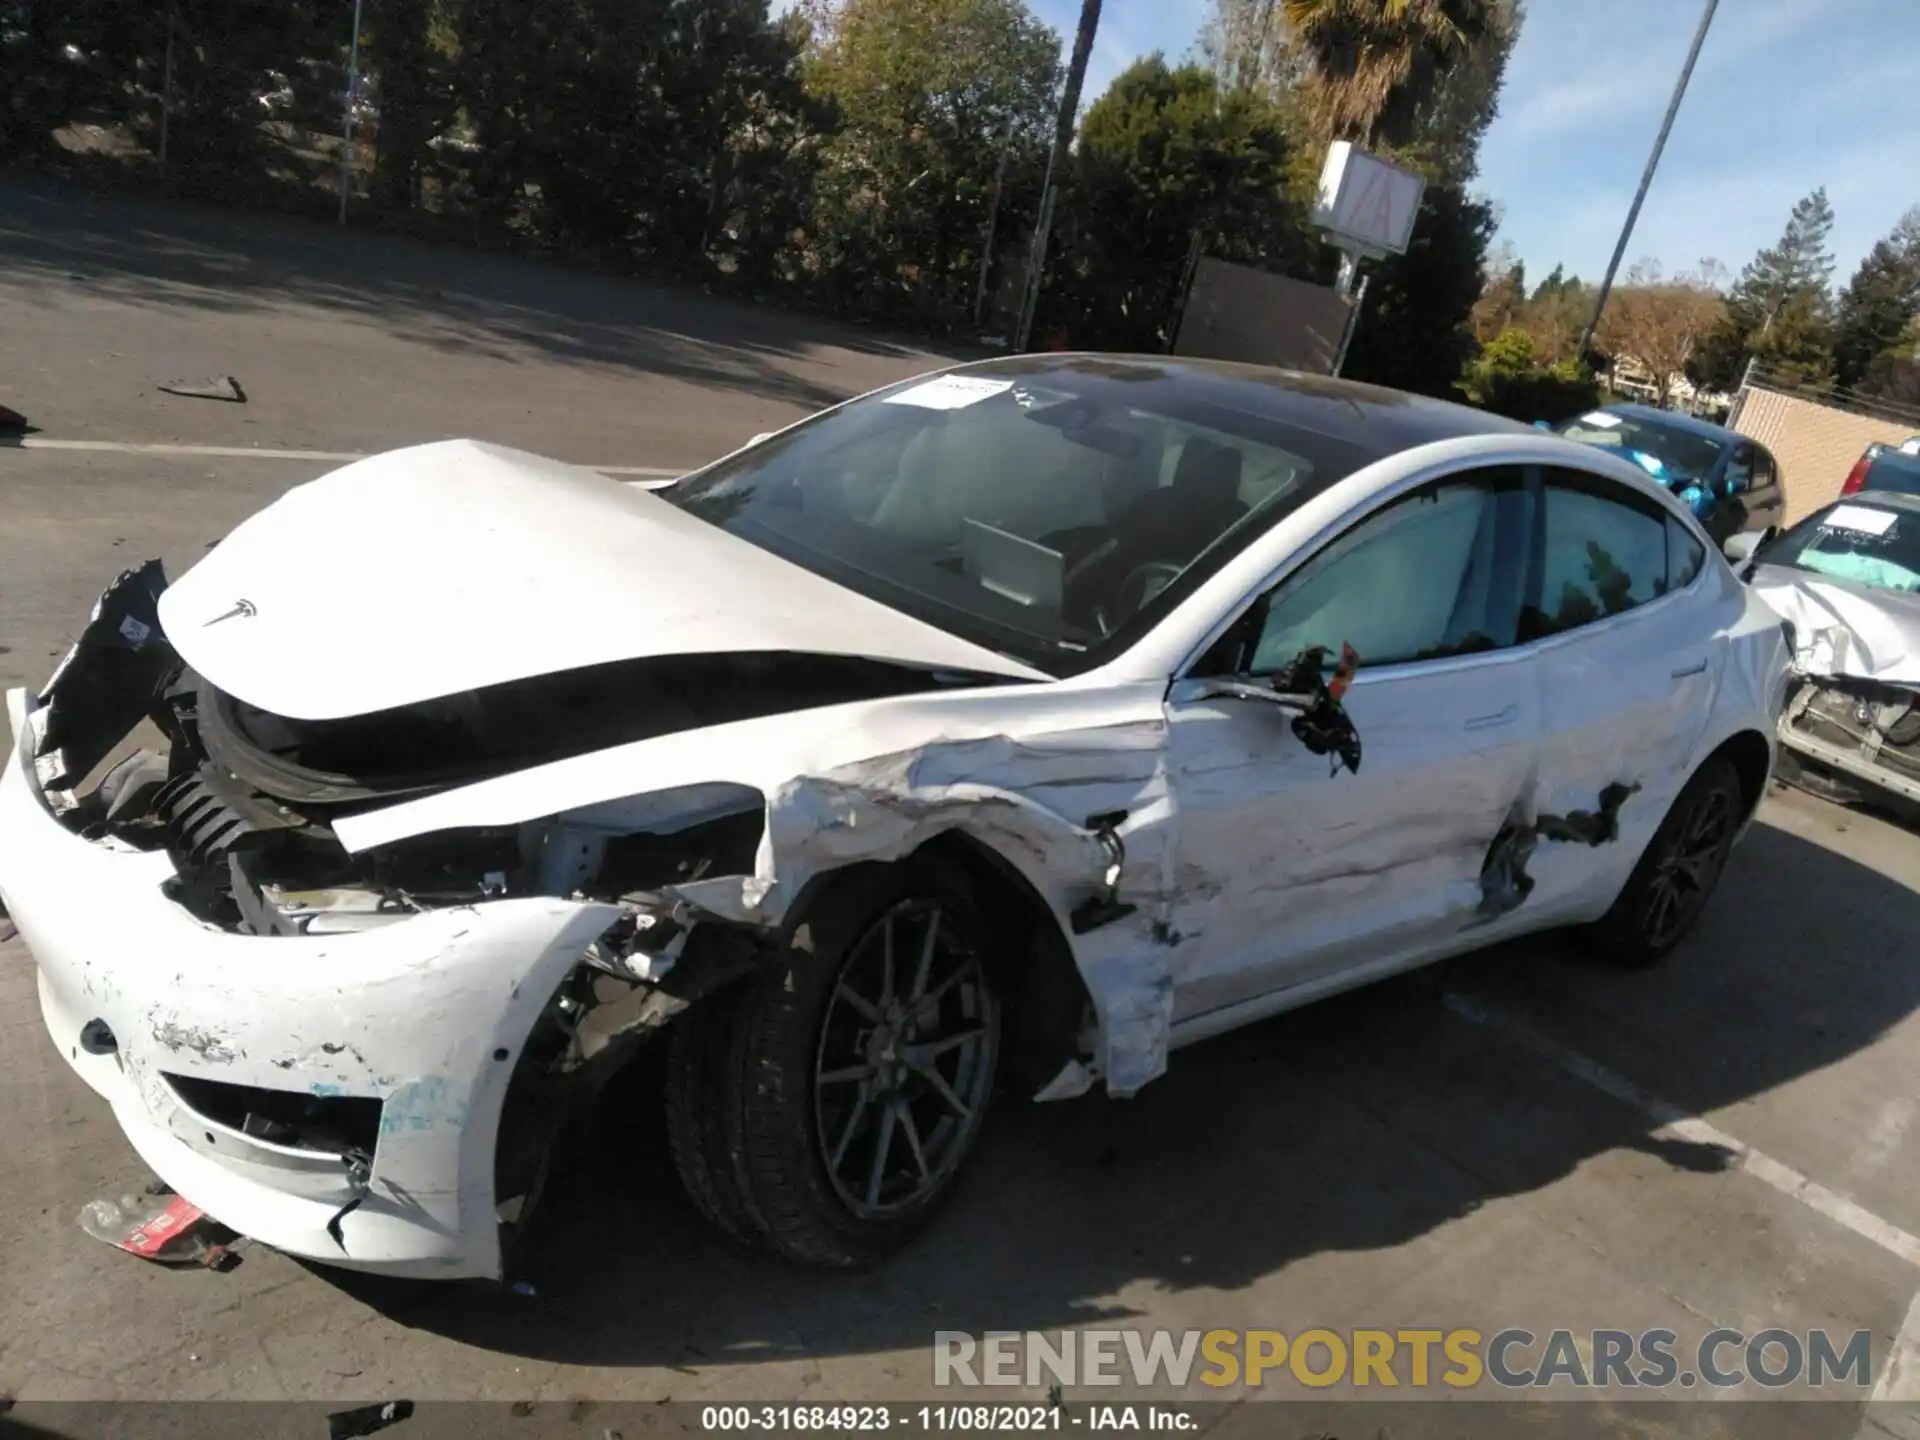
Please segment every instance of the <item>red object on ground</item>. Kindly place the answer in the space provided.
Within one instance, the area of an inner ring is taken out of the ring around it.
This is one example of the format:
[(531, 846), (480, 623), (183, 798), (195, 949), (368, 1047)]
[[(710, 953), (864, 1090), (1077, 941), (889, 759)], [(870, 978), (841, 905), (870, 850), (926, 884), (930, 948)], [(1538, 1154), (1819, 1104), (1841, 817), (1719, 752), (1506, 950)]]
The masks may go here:
[(120, 1244), (121, 1248), (144, 1258), (154, 1258), (181, 1233), (204, 1217), (204, 1212), (183, 1197), (176, 1196), (159, 1215), (137, 1227)]

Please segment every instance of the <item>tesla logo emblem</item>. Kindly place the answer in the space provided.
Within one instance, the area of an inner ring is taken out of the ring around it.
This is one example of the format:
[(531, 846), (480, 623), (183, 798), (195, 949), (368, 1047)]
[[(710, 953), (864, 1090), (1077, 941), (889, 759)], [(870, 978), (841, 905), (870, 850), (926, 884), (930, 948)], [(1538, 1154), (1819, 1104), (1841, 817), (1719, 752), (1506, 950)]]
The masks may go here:
[(242, 598), (237, 601), (231, 609), (203, 623), (203, 628), (237, 617), (254, 617), (257, 613), (257, 607), (249, 600)]

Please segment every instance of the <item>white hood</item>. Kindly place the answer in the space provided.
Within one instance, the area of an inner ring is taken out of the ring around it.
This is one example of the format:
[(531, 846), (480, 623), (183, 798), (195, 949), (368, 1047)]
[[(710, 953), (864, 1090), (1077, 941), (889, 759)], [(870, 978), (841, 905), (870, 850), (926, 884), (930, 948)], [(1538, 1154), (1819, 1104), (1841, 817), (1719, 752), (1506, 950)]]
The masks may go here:
[(682, 511), (651, 494), (580, 468), (490, 444), (451, 441), (398, 450), (357, 462), (293, 490), (242, 524), (162, 595), (158, 612), (168, 638), (185, 661), (219, 688), (267, 711), (309, 721), (363, 714), (481, 687), (584, 666), (656, 655), (785, 651), (857, 656), (1038, 680), (1042, 673), (845, 589)]

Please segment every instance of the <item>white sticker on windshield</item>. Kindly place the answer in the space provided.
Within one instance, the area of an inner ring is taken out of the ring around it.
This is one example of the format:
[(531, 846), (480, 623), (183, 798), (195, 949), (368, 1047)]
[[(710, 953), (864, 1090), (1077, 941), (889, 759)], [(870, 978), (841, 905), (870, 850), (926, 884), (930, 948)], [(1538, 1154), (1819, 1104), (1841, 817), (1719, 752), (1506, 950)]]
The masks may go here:
[(1891, 528), (1897, 517), (1891, 512), (1844, 504), (1836, 507), (1823, 522), (1826, 527), (1843, 529), (1878, 536), (1883, 535)]
[(885, 403), (910, 405), (933, 410), (957, 410), (1004, 393), (1013, 387), (1014, 381), (967, 376), (945, 375), (935, 377), (899, 393), (886, 397)]
[(1614, 428), (1621, 424), (1620, 418), (1614, 415), (1603, 412), (1590, 412), (1580, 417), (1580, 423), (1605, 428)]

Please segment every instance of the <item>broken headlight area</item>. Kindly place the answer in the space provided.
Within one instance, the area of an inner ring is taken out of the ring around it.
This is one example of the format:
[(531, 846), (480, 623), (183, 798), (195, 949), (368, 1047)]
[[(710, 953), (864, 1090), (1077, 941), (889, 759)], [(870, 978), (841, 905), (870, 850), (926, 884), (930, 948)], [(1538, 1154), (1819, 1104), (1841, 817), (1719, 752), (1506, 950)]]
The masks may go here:
[(356, 1151), (371, 1155), (378, 1141), (383, 1102), (377, 1098), (324, 1095), (240, 1085), (165, 1072), (163, 1077), (182, 1105), (202, 1120), (248, 1137), (285, 1148), (341, 1157)]
[(1876, 763), (1911, 779), (1920, 780), (1920, 692), (1904, 687), (1861, 680), (1824, 679), (1804, 682), (1788, 702), (1787, 715), (1790, 728), (1830, 744), (1863, 751)]
[[(166, 753), (141, 748), (110, 767), (91, 791), (61, 794), (61, 823), (88, 839), (169, 853), (176, 873), (166, 886), (169, 897), (202, 921), (239, 933), (267, 936), (347, 933), (389, 924), (425, 910), (535, 894), (614, 900), (647, 896), (680, 882), (751, 873), (764, 825), (764, 797), (740, 786), (694, 787), (606, 803), (581, 813), (507, 827), (440, 832), (349, 856), (332, 830), (332, 821), (369, 805), (364, 781), (305, 767), (285, 755), (268, 756), (236, 741), (232, 718), (237, 705), (174, 659), (157, 678), (144, 676), (133, 697), (169, 742)], [(141, 718), (132, 705), (77, 707), (63, 681), (55, 716), (82, 714), (86, 740), (74, 763), (96, 764)], [(651, 919), (642, 906), (634, 916), (636, 930)], [(76, 662), (63, 672), (77, 677), (91, 673)], [(399, 761), (392, 774), (421, 772)], [(395, 753), (414, 755), (407, 741)]]

